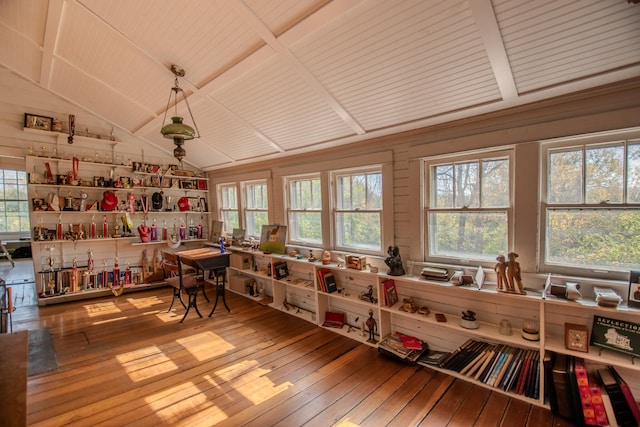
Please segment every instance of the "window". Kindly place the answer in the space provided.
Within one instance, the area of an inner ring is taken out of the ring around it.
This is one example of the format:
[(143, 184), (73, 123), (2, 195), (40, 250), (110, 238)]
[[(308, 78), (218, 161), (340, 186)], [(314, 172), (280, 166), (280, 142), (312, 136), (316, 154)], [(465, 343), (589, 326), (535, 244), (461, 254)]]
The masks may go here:
[(495, 152), (480, 156), (473, 156), (425, 160), (426, 202), (424, 217), (426, 238), (425, 258), (439, 258), (487, 261), (494, 260), (497, 254), (504, 254), (508, 253), (511, 230), (511, 191), (510, 152)]
[(361, 172), (338, 172), (333, 174), (335, 193), (334, 225), (336, 249), (356, 250), (361, 252), (382, 253), (382, 208), (383, 204), (382, 183), (382, 173), (380, 169)]
[(263, 180), (262, 182), (253, 182), (243, 183), (245, 202), (244, 214), (245, 220), (245, 236), (260, 239), (263, 224), (268, 226), (268, 207), (267, 184)]
[(30, 232), (29, 209), (29, 200), (27, 190), (27, 173), (23, 171), (0, 169), (0, 232)]
[(224, 184), (218, 186), (218, 193), (220, 200), (219, 204), (220, 208), (220, 217), (223, 222), (223, 230), (228, 233), (231, 234), (234, 228), (240, 228), (238, 204), (237, 184)]
[(288, 202), (288, 225), (289, 241), (305, 245), (322, 247), (322, 197), (320, 176), (316, 176), (298, 177), (294, 177), (286, 179)]
[(640, 269), (640, 246), (636, 243), (640, 232), (640, 140), (631, 140), (567, 146), (545, 145), (547, 173), (542, 175), (546, 178), (546, 203), (541, 204), (544, 215), (544, 263), (550, 266), (604, 270), (613, 269)]

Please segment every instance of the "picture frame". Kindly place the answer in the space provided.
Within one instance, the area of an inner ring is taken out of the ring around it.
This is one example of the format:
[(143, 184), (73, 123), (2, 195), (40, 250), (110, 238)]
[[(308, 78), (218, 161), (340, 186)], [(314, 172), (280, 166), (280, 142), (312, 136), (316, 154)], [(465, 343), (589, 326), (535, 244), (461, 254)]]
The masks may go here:
[(628, 307), (640, 308), (640, 271), (630, 271), (629, 287), (628, 302)]
[(197, 180), (197, 189), (200, 190), (205, 191), (208, 189), (207, 186), (207, 181), (205, 180)]
[(25, 128), (41, 130), (46, 131), (52, 131), (53, 122), (53, 118), (51, 117), (42, 116), (28, 113), (25, 113), (24, 120), (24, 126)]
[(263, 225), (262, 228), (260, 244), (259, 249), (265, 253), (285, 254), (285, 247), (287, 226), (281, 225)]
[(190, 180), (180, 180), (180, 188), (183, 189), (189, 189), (187, 190), (193, 189), (193, 182)]
[(565, 349), (573, 351), (588, 353), (589, 349), (589, 331), (587, 326), (579, 324), (569, 323), (565, 323), (564, 341)]

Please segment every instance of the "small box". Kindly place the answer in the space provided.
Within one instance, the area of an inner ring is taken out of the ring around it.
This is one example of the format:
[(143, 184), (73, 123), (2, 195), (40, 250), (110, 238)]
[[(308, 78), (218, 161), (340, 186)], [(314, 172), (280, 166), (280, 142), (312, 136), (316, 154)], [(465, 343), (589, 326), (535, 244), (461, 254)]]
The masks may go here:
[(360, 256), (351, 255), (347, 255), (345, 258), (346, 263), (346, 267), (358, 270), (364, 270), (366, 267), (366, 257)]
[(338, 328), (343, 328), (345, 321), (345, 313), (331, 312), (327, 311), (325, 314), (325, 320), (321, 326), (327, 327)]

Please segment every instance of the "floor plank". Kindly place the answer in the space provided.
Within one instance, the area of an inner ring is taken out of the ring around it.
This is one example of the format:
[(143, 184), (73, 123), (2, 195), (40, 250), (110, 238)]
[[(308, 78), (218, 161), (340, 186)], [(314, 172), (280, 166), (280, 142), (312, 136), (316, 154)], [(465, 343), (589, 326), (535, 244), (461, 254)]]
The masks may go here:
[[(374, 426), (459, 425), (496, 426), (508, 419), (510, 426), (559, 425), (549, 411), (426, 368), (406, 365), (379, 354), (376, 349), (235, 294), (227, 294), (232, 312), (217, 311), (212, 318), (191, 316), (181, 323), (182, 306), (166, 313), (172, 296), (169, 287), (118, 296), (42, 307), (21, 307), (14, 315), (14, 329), (22, 330), (49, 327), (59, 363), (59, 369), (28, 378), (27, 397), (27, 422), (34, 426), (68, 425), (73, 426), (155, 426), (160, 425), (217, 426)], [(208, 312), (213, 304), (202, 300), (199, 304), (202, 312)]]

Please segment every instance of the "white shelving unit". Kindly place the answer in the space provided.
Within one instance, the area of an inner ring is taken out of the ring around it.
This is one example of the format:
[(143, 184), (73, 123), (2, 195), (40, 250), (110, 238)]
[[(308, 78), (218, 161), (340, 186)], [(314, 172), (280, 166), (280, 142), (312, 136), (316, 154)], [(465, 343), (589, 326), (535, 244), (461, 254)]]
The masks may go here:
[[(166, 165), (149, 162), (160, 168), (154, 172), (134, 170), (133, 164), (145, 164), (142, 153), (139, 159), (130, 160), (131, 154), (117, 151), (119, 141), (75, 135), (73, 145), (67, 144), (67, 134), (24, 128), (25, 132), (52, 139), (54, 143), (34, 141), (26, 158), (26, 169), (30, 176), (28, 191), (30, 201), (56, 196), (62, 201), (68, 197), (74, 199), (73, 208), (63, 204), (60, 210), (36, 210), (32, 202), (30, 218), (32, 229), (32, 256), (36, 275), (51, 276), (50, 257), (53, 256), (53, 270), (68, 271), (76, 260), (79, 271), (87, 268), (89, 250), (93, 255), (94, 271), (112, 271), (117, 260), (121, 273), (128, 267), (137, 281), (126, 285), (125, 289), (144, 289), (150, 286), (141, 279), (143, 267), (156, 265), (162, 250), (171, 250), (163, 238), (163, 229), (166, 225), (168, 235), (172, 234), (175, 225), (179, 233), (181, 224), (185, 226), (185, 236), (181, 243), (185, 245), (200, 244), (206, 240), (209, 232), (208, 192), (208, 178), (176, 174)], [(112, 291), (107, 287), (89, 288), (81, 285), (80, 289), (64, 292), (48, 290), (43, 278), (42, 283), (36, 283), (41, 305), (77, 299), (108, 295)], [(86, 205), (90, 207), (101, 200), (106, 190), (116, 193), (120, 205), (110, 212), (94, 209), (81, 211), (78, 205), (84, 196)], [(137, 231), (139, 224), (153, 225), (157, 228), (157, 241), (142, 242)], [(162, 210), (154, 210), (151, 206), (145, 211), (140, 201), (145, 194), (149, 206), (156, 191), (164, 197)], [(77, 158), (77, 185), (72, 185), (61, 178), (73, 172), (73, 155)], [(190, 210), (181, 211), (175, 207), (181, 197), (188, 197)], [(133, 225), (129, 234), (123, 233), (123, 219), (128, 217)], [(84, 230), (81, 237), (65, 235), (73, 227)], [(62, 223), (64, 237), (60, 240), (54, 232), (58, 223)], [(34, 232), (38, 226), (50, 231), (42, 239)], [(135, 198), (134, 212), (130, 211), (128, 200), (130, 193)], [(114, 237), (115, 225), (119, 225), (121, 237)], [(108, 234), (103, 236), (103, 225), (106, 221)], [(94, 239), (90, 236), (93, 223), (95, 227)], [(197, 235), (198, 225), (202, 229), (201, 239)], [(48, 177), (49, 170), (53, 178)]]
[[(391, 277), (386, 274), (344, 268), (334, 263), (327, 265), (284, 255), (265, 254), (235, 247), (231, 249), (230, 291), (255, 299), (261, 298), (249, 296), (246, 283), (257, 280), (274, 301), (269, 305), (322, 327), (327, 311), (343, 312), (347, 323), (342, 329), (326, 328), (339, 334), (369, 345), (377, 346), (368, 342), (368, 329), (362, 334), (362, 323), (366, 321), (370, 308), (377, 323), (376, 339), (398, 331), (422, 339), (434, 350), (452, 351), (471, 338), (537, 352), (540, 361), (544, 360), (545, 353), (549, 351), (582, 357), (596, 364), (614, 365), (635, 390), (636, 395), (640, 394), (640, 363), (636, 363), (628, 356), (592, 347), (588, 354), (566, 350), (564, 346), (564, 322), (575, 323), (591, 326), (594, 314), (640, 323), (640, 310), (625, 307), (613, 308), (600, 307), (592, 300), (567, 301), (553, 297), (542, 298), (542, 292), (529, 292), (525, 295), (497, 292), (490, 283), (481, 289), (476, 286), (456, 286), (448, 282), (433, 281), (410, 275)], [(449, 370), (434, 368), (453, 376), (527, 402), (546, 407), (544, 388), (544, 366), (539, 362), (540, 380), (540, 399), (534, 399), (521, 395), (507, 392)], [(329, 269), (336, 278), (339, 292), (329, 293), (321, 291), (317, 278), (319, 269)], [(528, 341), (521, 336), (523, 319), (536, 319), (540, 325), (540, 341)], [(384, 305), (383, 284), (388, 278), (394, 280), (399, 302), (390, 307)], [(282, 261), (287, 262), (289, 277), (278, 280), (265, 272), (266, 267)], [(479, 322), (479, 329), (466, 329), (460, 325), (461, 313), (473, 309)], [(429, 315), (407, 312), (400, 309), (405, 298), (411, 298), (418, 307), (427, 306)], [(508, 320), (512, 327), (512, 335), (501, 335), (499, 329), (501, 320)], [(373, 288), (374, 303), (360, 297), (368, 292), (370, 284)], [(437, 322), (435, 313), (443, 313), (448, 321)], [(286, 297), (290, 310), (282, 307)]]

